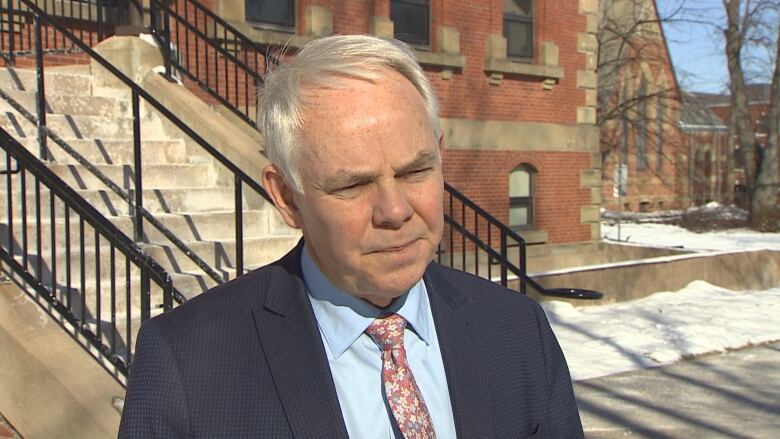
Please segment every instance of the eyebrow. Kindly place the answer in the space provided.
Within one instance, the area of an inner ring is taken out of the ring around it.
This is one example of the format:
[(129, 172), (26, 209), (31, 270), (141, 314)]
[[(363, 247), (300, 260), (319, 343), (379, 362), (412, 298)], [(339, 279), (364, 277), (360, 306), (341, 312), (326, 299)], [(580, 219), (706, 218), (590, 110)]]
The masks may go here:
[[(370, 172), (361, 173), (352, 169), (342, 168), (337, 171), (334, 176), (323, 181), (320, 187), (325, 190), (335, 190), (343, 187), (347, 187), (360, 182), (372, 180), (376, 175)], [(440, 163), (440, 157), (437, 150), (432, 151), (427, 150), (418, 152), (416, 156), (409, 162), (399, 167), (396, 171), (396, 175), (400, 175), (418, 169), (436, 165)]]

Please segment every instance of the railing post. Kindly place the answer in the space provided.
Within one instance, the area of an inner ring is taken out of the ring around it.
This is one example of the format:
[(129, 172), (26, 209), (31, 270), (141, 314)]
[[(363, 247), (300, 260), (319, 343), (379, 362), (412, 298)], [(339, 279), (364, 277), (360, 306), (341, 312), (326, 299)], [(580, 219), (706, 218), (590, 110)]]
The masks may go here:
[(46, 117), (44, 79), (43, 55), (41, 26), (40, 17), (36, 14), (34, 18), (34, 23), (36, 39), (35, 46), (36, 74), (37, 83), (36, 100), (36, 106), (38, 122), (37, 127), (38, 132), (39, 154), (41, 160), (47, 161), (46, 133), (44, 129), (46, 125)]
[[(526, 256), (525, 241), (520, 241), (518, 246), (519, 250), (518, 260), (519, 270), (523, 273), (527, 274), (526, 267)], [(520, 292), (525, 295), (527, 292), (527, 282), (520, 278)]]
[(151, 315), (151, 305), (150, 276), (149, 269), (144, 265), (142, 265), (141, 270), (140, 288), (141, 314), (141, 323), (142, 323), (149, 319)]
[[(500, 235), (500, 254), (503, 261), (507, 261), (507, 237), (505, 231), (501, 230)], [(501, 285), (506, 287), (508, 283), (507, 268), (506, 264), (502, 263), (500, 271), (501, 277)]]
[(14, 0), (7, 0), (8, 6), (8, 20), (9, 24), (8, 35), (9, 61), (10, 65), (15, 65), (15, 37), (14, 20), (15, 22), (14, 13)]
[(161, 8), (161, 12), (164, 14), (163, 19), (163, 24), (164, 28), (163, 32), (164, 36), (163, 41), (164, 46), (163, 49), (164, 60), (165, 70), (165, 75), (167, 79), (171, 80), (172, 76), (171, 55), (172, 57), (171, 46), (170, 24), (169, 15), (165, 10)]
[(138, 242), (142, 241), (144, 237), (143, 228), (143, 217), (141, 213), (143, 208), (142, 162), (140, 122), (139, 96), (135, 88), (132, 93), (133, 129), (134, 171), (135, 205), (134, 214), (134, 240)]
[(240, 175), (235, 175), (235, 216), (236, 238), (236, 277), (242, 276), (244, 263), (243, 258), (243, 208), (242, 185), (242, 181)]

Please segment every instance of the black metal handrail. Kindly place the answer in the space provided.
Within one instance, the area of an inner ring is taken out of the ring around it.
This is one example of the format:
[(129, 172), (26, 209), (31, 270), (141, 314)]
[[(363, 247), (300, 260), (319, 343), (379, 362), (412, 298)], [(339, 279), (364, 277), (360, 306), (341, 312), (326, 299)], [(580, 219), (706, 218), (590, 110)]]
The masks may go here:
[(264, 80), (260, 72), (268, 64), (267, 51), (196, 0), (150, 0), (151, 29), (163, 50), (167, 77), (172, 77), (172, 66), (195, 83), (249, 125), (256, 128), (256, 115), (251, 111), (256, 101), (256, 92)]
[[(162, 312), (172, 309), (174, 301), (182, 304), (186, 299), (173, 285), (169, 274), (141, 250), (138, 246), (8, 133), (0, 127), (0, 146), (5, 154), (5, 180), (6, 204), (5, 233), (0, 233), (0, 258), (11, 271), (8, 275), (33, 290), (45, 300), (115, 367), (125, 377), (132, 359), (132, 339), (139, 326), (133, 323), (133, 301), (136, 297), (140, 303), (139, 325), (150, 318), (152, 310), (152, 282), (161, 289)], [(86, 269), (88, 261), (88, 239), (95, 241), (90, 249), (94, 260), (94, 279), (90, 279)], [(102, 276), (108, 270), (109, 286), (101, 285)], [(62, 233), (64, 251), (58, 251), (58, 235)], [(101, 251), (108, 251), (108, 261), (102, 260)], [(124, 296), (119, 295), (120, 284), (124, 282)], [(20, 227), (16, 230), (15, 215), (19, 216)], [(121, 298), (125, 303), (125, 310), (120, 310)], [(35, 247), (32, 246), (30, 234), (34, 235)], [(28, 192), (33, 192), (32, 200), (28, 200)], [(133, 279), (138, 279), (138, 285), (133, 287)], [(44, 218), (44, 212), (48, 207), (48, 218)], [(78, 263), (74, 262), (73, 255), (78, 255)], [(48, 192), (48, 206), (44, 199)], [(48, 230), (43, 230), (48, 219)], [(140, 273), (133, 276), (133, 269)], [(72, 222), (77, 225), (73, 231)]]
[[(438, 262), (479, 276), (484, 274), (488, 279), (493, 280), (493, 265), (498, 264), (499, 282), (502, 286), (510, 287), (510, 274), (516, 276), (519, 282), (518, 292), (526, 294), (528, 286), (541, 295), (575, 299), (599, 299), (603, 297), (602, 293), (583, 289), (563, 288), (545, 288), (526, 274), (526, 243), (520, 235), (490, 214), (449, 184), (445, 183), (446, 198), (444, 219), (447, 227), (437, 253)], [(511, 261), (515, 252), (516, 261)], [(480, 263), (480, 253), (484, 254)]]
[[(47, 14), (57, 16), (75, 24), (73, 32), (78, 32), (80, 40), (91, 46), (113, 35), (115, 28), (126, 20), (126, 14), (121, 3), (128, 0), (102, 0), (98, 2), (90, 2), (55, 0), (29, 0), (25, 2), (14, 0), (1, 0), (0, 5), (0, 14), (4, 15), (4, 19), (0, 19), (0, 34), (5, 34), (6, 38), (0, 38), (0, 53), (12, 66), (19, 55), (35, 55), (35, 46), (33, 18), (34, 12), (25, 6), (32, 3)], [(48, 53), (79, 52), (79, 48), (62, 38), (57, 39), (52, 29), (43, 28), (43, 36), (42, 49)]]
[[(129, 195), (118, 192), (121, 197), (127, 201), (134, 213), (134, 232), (136, 239), (141, 240), (145, 236), (143, 230), (144, 221), (148, 222), (160, 231), (216, 283), (222, 283), (227, 279), (219, 274), (158, 221), (144, 207), (142, 177), (141, 154), (140, 100), (142, 99), (160, 115), (169, 121), (230, 172), (234, 178), (235, 199), (236, 249), (235, 267), (237, 276), (244, 272), (243, 241), (243, 187), (247, 186), (251, 191), (267, 200), (271, 199), (261, 186), (178, 118), (168, 109), (110, 63), (103, 58), (56, 20), (49, 16), (29, 0), (18, 0), (28, 8), (34, 16), (35, 26), (35, 35), (42, 38), (41, 23), (44, 22), (105, 69), (131, 90), (133, 115), (134, 173), (135, 200), (130, 201)], [(36, 67), (38, 80), (37, 101), (40, 150), (42, 159), (47, 158), (47, 148), (46, 139), (52, 134), (45, 126), (45, 108), (44, 69), (41, 50), (36, 50)], [(117, 187), (109, 185), (109, 188), (116, 192)], [(95, 174), (105, 183), (105, 178)]]

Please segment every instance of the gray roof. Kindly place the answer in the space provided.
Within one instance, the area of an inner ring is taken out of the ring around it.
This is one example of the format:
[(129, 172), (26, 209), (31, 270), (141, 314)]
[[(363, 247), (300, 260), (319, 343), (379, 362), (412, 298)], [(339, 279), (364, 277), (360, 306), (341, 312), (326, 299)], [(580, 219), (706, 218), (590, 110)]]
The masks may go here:
[(722, 120), (711, 110), (707, 106), (701, 98), (695, 94), (683, 91), (682, 96), (682, 104), (680, 118), (680, 123), (682, 128), (687, 131), (711, 131), (722, 130), (727, 127)]
[[(768, 103), (770, 95), (770, 84), (766, 83), (760, 84), (746, 84), (746, 91), (749, 104), (764, 103)], [(694, 94), (706, 107), (721, 106), (726, 106), (730, 105), (730, 94), (718, 94), (695, 92)]]

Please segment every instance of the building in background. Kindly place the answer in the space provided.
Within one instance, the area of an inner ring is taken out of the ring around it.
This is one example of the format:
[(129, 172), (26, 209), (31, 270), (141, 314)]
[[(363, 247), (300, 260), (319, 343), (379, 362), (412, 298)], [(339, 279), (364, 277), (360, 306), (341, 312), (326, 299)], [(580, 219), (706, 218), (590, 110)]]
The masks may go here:
[(519, 231), (531, 243), (568, 243), (599, 240), (600, 168), (596, 123), (596, 57), (597, 1), (591, 0), (570, 0), (555, 2), (536, 0), (497, 0), (473, 2), (446, 0), (343, 0), (211, 0), (212, 9), (259, 44), (296, 49), (315, 37), (333, 34), (367, 33), (387, 37), (396, 37), (411, 44), (419, 61), (424, 66), (441, 102), (441, 115), (446, 144), (444, 159), (445, 180), (491, 214)]

